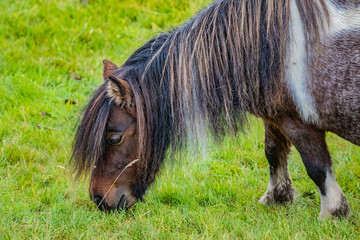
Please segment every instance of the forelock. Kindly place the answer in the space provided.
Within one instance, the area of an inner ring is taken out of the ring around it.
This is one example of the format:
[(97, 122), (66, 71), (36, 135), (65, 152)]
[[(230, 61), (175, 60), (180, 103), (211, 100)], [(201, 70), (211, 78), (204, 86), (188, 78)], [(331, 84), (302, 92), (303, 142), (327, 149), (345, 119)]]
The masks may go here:
[(104, 153), (105, 149), (105, 140), (106, 128), (111, 108), (113, 104), (109, 97), (107, 96), (106, 87), (106, 81), (101, 87), (97, 89), (93, 98), (87, 106), (82, 120), (77, 130), (73, 148), (73, 153), (71, 159), (71, 163), (75, 172), (79, 176), (90, 171), (94, 164), (100, 160)]

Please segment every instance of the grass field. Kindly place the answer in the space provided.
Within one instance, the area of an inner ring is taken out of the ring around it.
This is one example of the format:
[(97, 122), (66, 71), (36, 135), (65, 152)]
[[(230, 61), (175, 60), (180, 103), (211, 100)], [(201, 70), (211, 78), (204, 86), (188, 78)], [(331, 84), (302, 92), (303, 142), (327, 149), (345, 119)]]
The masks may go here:
[(75, 181), (67, 164), (70, 155), (74, 130), (93, 91), (101, 84), (102, 60), (106, 58), (120, 64), (135, 50), (157, 33), (179, 25), (209, 3), (209, 0), (148, 0), (110, 1), (90, 0), (86, 1), (66, 0), (0, 0), (0, 199), (0, 239), (320, 239), (360, 239), (360, 148), (349, 143), (329, 133), (327, 137), (334, 164), (335, 174), (352, 208), (352, 216), (344, 220), (317, 220), (320, 209), (320, 198), (315, 185), (308, 176), (296, 151), (291, 154), (289, 170), (298, 196), (292, 205), (264, 207), (257, 202), (266, 189), (268, 180), (268, 167), (264, 152), (264, 131), (260, 121), (252, 117), (247, 132), (235, 139), (226, 138), (222, 145), (209, 147), (210, 154), (207, 160), (166, 162), (154, 184), (150, 187), (145, 196), (146, 202), (140, 202), (128, 211), (105, 214), (99, 211), (89, 198), (88, 189), (88, 180)]

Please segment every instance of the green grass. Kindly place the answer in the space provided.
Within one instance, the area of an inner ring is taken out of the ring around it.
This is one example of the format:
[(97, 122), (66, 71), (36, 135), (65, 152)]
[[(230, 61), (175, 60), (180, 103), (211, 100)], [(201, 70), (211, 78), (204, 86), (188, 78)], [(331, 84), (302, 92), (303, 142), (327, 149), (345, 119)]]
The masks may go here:
[[(349, 219), (319, 221), (317, 217), (320, 210), (320, 199), (315, 185), (307, 176), (298, 153), (294, 150), (290, 158), (289, 168), (293, 183), (299, 195), (292, 205), (264, 207), (257, 202), (266, 189), (268, 178), (268, 167), (264, 153), (264, 131), (260, 121), (252, 118), (248, 132), (235, 139), (226, 138), (222, 145), (209, 148), (209, 158), (205, 160), (165, 163), (156, 181), (145, 194), (146, 202), (137, 203), (130, 211), (105, 214), (97, 210), (88, 195), (88, 181), (75, 182), (67, 165), (71, 152), (71, 144), (76, 126), (85, 105), (96, 87), (101, 84), (102, 60), (106, 58), (120, 64), (135, 50), (159, 32), (180, 24), (211, 1), (207, 0), (112, 1), (36, 0), (19, 1), (1, 0), (0, 5), (0, 202), (0, 239), (203, 239), (254, 239), (358, 239), (360, 235), (360, 153), (359, 148), (331, 134), (328, 135), (329, 148), (332, 154), (336, 176), (352, 208), (353, 215)], [(67, 98), (77, 104), (64, 103)]]

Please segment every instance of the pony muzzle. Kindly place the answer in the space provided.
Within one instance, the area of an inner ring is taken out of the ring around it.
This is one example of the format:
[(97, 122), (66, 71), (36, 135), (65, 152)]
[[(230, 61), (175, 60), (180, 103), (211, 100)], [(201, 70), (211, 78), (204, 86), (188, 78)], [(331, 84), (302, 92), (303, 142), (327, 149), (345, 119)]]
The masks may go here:
[(129, 208), (135, 204), (138, 200), (136, 197), (131, 194), (127, 194), (120, 191), (115, 195), (118, 197), (112, 198), (109, 196), (105, 196), (99, 193), (90, 194), (93, 201), (97, 206), (99, 210), (107, 212), (109, 212), (117, 210), (125, 210)]

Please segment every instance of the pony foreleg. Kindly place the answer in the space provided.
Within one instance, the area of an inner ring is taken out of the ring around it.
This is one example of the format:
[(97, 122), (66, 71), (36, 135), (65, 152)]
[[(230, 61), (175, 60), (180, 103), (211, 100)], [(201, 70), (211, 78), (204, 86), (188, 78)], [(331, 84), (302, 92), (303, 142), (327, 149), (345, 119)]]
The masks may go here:
[(291, 184), (291, 181), (289, 177), (287, 166), (287, 157), (290, 151), (290, 143), (286, 139), (280, 132), (280, 131), (273, 126), (269, 124), (264, 122), (265, 128), (265, 154), (267, 158), (270, 168), (270, 177), (268, 186), (266, 191), (259, 201), (262, 204), (266, 205), (272, 202), (282, 204), (288, 202), (292, 202), (295, 194), (295, 190)]
[(332, 163), (325, 139), (325, 131), (317, 129), (316, 127), (302, 123), (301, 121), (289, 118), (285, 118), (281, 123), (281, 130), (294, 145), (300, 154), (308, 174), (318, 187), (321, 198), (321, 210), (319, 216), (320, 220), (326, 218), (332, 215), (338, 217), (346, 216), (350, 214), (350, 208), (344, 195), (342, 190), (336, 181), (332, 173)]

